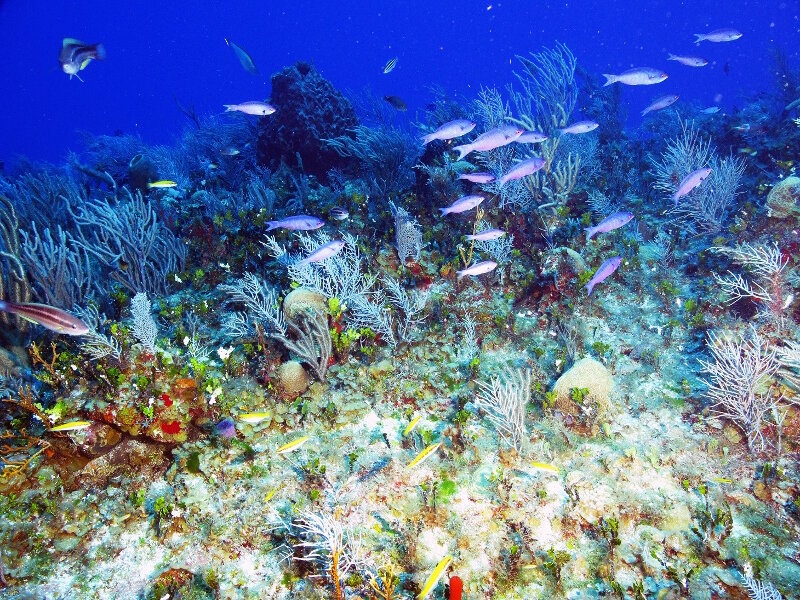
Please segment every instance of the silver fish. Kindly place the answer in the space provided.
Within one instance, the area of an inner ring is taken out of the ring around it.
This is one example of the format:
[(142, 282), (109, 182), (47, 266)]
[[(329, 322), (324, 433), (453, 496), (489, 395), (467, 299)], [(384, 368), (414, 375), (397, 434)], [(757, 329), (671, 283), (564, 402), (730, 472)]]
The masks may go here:
[(534, 157), (520, 162), (511, 167), (509, 171), (498, 180), (499, 187), (503, 187), (506, 182), (522, 178), (532, 174), (541, 169), (545, 166), (546, 162), (544, 159), (538, 157)]
[(516, 143), (539, 143), (544, 141), (548, 139), (548, 136), (541, 132), (535, 131), (527, 131), (517, 138)]
[(321, 262), (335, 255), (343, 249), (345, 242), (341, 240), (332, 240), (319, 248), (304, 259), (297, 262), (296, 265), (304, 265), (316, 262)]
[(459, 280), (465, 276), (475, 276), (487, 273), (492, 271), (499, 265), (495, 262), (490, 260), (479, 262), (465, 269), (456, 272)]
[(696, 38), (694, 44), (698, 44), (702, 41), (706, 40), (712, 42), (727, 42), (734, 41), (742, 37), (742, 33), (737, 30), (728, 28), (721, 29), (718, 29), (706, 34), (694, 34)]
[(349, 219), (349, 212), (341, 207), (335, 207), (329, 211), (329, 215), (334, 219), (338, 221), (343, 221)]
[(660, 98), (655, 101), (641, 112), (641, 117), (649, 113), (654, 111), (661, 110), (668, 107), (678, 100), (679, 96), (677, 95), (668, 95)]
[(668, 53), (668, 60), (672, 61), (676, 61), (686, 66), (695, 67), (702, 67), (708, 65), (708, 61), (704, 58), (687, 56), (676, 55)]
[(704, 114), (714, 114), (720, 111), (720, 107), (716, 106), (712, 106), (702, 110), (700, 112)]
[(633, 219), (633, 215), (631, 212), (617, 212), (605, 218), (597, 225), (593, 227), (589, 227), (585, 228), (587, 235), (586, 239), (589, 240), (597, 233), (605, 233), (622, 227)]
[(483, 184), (490, 183), (495, 180), (495, 176), (489, 173), (483, 172), (478, 172), (474, 173), (466, 173), (459, 175), (458, 180), (466, 180), (475, 183)]
[(386, 74), (390, 73), (396, 66), (398, 62), (398, 58), (396, 57), (391, 59), (385, 64), (385, 65), (383, 69), (383, 73)]
[(48, 305), (32, 303), (16, 303), (0, 300), (0, 310), (20, 317), (28, 321), (39, 324), (54, 332), (77, 336), (86, 334), (90, 329), (84, 322), (68, 312)]
[(453, 213), (462, 213), (470, 210), (478, 206), (484, 199), (484, 197), (479, 195), (470, 195), (459, 198), (449, 206), (445, 208), (438, 208), (442, 212), (442, 216)]
[(422, 137), (423, 144), (426, 145), (435, 140), (447, 140), (462, 136), (472, 131), (476, 125), (473, 121), (463, 119), (459, 119), (445, 123), (433, 132)]
[(590, 296), (594, 287), (594, 286), (606, 279), (615, 272), (622, 262), (622, 256), (615, 256), (604, 261), (587, 284), (584, 286), (588, 293)]
[(580, 121), (559, 130), (561, 134), (581, 134), (590, 132), (597, 128), (600, 125), (596, 122), (587, 120), (588, 121)]
[(652, 85), (662, 82), (668, 78), (667, 74), (660, 70), (647, 67), (638, 67), (625, 71), (619, 75), (609, 74), (603, 74), (606, 79), (604, 87), (618, 82), (627, 85)]
[(711, 174), (711, 168), (706, 167), (697, 170), (687, 175), (681, 182), (673, 197), (673, 199), (676, 207), (680, 198), (688, 194), (702, 183)]
[(276, 108), (268, 103), (257, 101), (249, 101), (239, 104), (223, 105), (227, 112), (241, 112), (249, 115), (260, 116), (265, 116), (273, 114), (276, 110)]
[(296, 231), (305, 231), (318, 229), (324, 225), (324, 221), (316, 217), (305, 215), (296, 215), (279, 220), (267, 222), (268, 227), (266, 231), (270, 231), (277, 228), (281, 228)]
[(494, 228), (482, 231), (476, 234), (468, 235), (466, 237), (467, 240), (472, 241), (489, 241), (498, 239), (506, 234), (506, 232), (499, 229)]
[(74, 75), (79, 81), (83, 81), (78, 73), (82, 70), (86, 68), (91, 60), (104, 60), (106, 57), (106, 52), (103, 44), (101, 43), (90, 45), (73, 38), (65, 38), (62, 42), (62, 47), (59, 53), (59, 63), (64, 73), (70, 75), (70, 80)]
[(249, 73), (253, 75), (258, 75), (258, 71), (251, 56), (243, 49), (241, 47), (225, 38), (226, 44), (231, 47), (238, 59), (242, 67)]
[(471, 143), (452, 148), (459, 153), (458, 160), (462, 160), (466, 155), (473, 151), (489, 151), (512, 143), (522, 135), (523, 129), (516, 126), (505, 126), (492, 129), (482, 134)]

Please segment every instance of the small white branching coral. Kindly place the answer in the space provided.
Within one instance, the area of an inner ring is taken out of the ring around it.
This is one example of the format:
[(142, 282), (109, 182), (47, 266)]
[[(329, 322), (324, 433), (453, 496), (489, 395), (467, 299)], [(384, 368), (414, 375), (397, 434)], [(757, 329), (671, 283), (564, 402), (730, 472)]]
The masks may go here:
[(458, 351), (457, 359), (463, 364), (469, 364), (479, 355), (480, 351), (476, 330), (477, 324), (473, 316), (466, 310), (464, 316), (462, 323), (463, 327), (463, 335), (461, 345)]
[(701, 380), (708, 386), (707, 394), (714, 402), (712, 410), (735, 424), (746, 435), (748, 446), (751, 452), (763, 450), (765, 445), (762, 429), (763, 422), (783, 400), (783, 395), (777, 394), (769, 387), (780, 367), (776, 350), (770, 347), (766, 339), (752, 327), (750, 339), (736, 342), (723, 340), (713, 334), (709, 334), (708, 346), (714, 361), (699, 360), (708, 378)]
[(147, 351), (154, 355), (156, 354), (156, 339), (158, 331), (158, 327), (151, 313), (152, 307), (146, 293), (139, 292), (135, 295), (132, 301), (131, 308), (133, 319), (133, 334)]
[(527, 435), (525, 420), (526, 409), (531, 397), (532, 371), (520, 369), (515, 370), (507, 369), (503, 374), (492, 379), (489, 383), (478, 382), (478, 386), (481, 391), (476, 400), (476, 405), (485, 412), (488, 419), (495, 427), (500, 436), (512, 447), (519, 451)]
[(790, 295), (787, 289), (786, 272), (788, 261), (776, 244), (769, 246), (757, 246), (750, 244), (743, 244), (733, 248), (725, 247), (712, 247), (713, 252), (726, 255), (752, 273), (753, 277), (749, 279), (729, 271), (726, 277), (714, 274), (715, 279), (732, 303), (745, 298), (750, 298), (760, 306), (760, 317), (773, 319), (782, 327), (784, 323), (784, 313), (791, 301)]
[(285, 335), (287, 331), (287, 324), (282, 310), (277, 292), (251, 273), (245, 273), (243, 277), (232, 284), (219, 285), (219, 289), (229, 294), (232, 301), (243, 304), (247, 309), (249, 313), (233, 313), (223, 325), (231, 333), (246, 334), (251, 328), (249, 323), (256, 322), (265, 324), (269, 330)]
[(81, 350), (87, 353), (92, 359), (97, 360), (110, 356), (119, 361), (121, 357), (121, 347), (119, 342), (116, 338), (107, 336), (99, 332), (101, 327), (106, 321), (105, 314), (100, 315), (98, 309), (92, 303), (85, 308), (79, 307), (75, 309), (75, 314), (88, 326), (88, 332), (81, 337)]
[(743, 570), (743, 579), (751, 600), (783, 600), (783, 596), (771, 583), (759, 581), (753, 577), (752, 566), (746, 563)]

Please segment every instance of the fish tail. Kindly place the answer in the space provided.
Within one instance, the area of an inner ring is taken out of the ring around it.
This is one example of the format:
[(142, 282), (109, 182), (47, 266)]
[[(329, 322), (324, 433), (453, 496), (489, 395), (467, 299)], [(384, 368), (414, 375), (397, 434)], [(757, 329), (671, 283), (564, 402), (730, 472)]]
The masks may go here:
[(431, 133), (424, 136), (422, 136), (423, 145), (426, 145), (436, 139), (434, 136), (435, 134)]
[(502, 188), (508, 180), (504, 177), (501, 177), (498, 181), (498, 188)]
[(11, 308), (8, 302), (1, 300), (0, 301), (0, 311), (9, 312), (11, 311)]
[(671, 53), (668, 53), (668, 57), (667, 60), (677, 60), (677, 56)]
[(461, 160), (468, 154), (472, 151), (471, 145), (460, 145), (462, 146), (457, 146), (452, 149), (459, 153), (457, 160)]
[(463, 278), (466, 274), (466, 270), (461, 270), (463, 271), (457, 271), (457, 279), (459, 280)]
[(98, 60), (104, 60), (106, 57), (106, 51), (104, 45), (101, 43), (99, 43), (95, 45), (95, 58)]
[(606, 82), (604, 83), (604, 87), (612, 84), (618, 81), (618, 77), (616, 75), (610, 74), (604, 74), (602, 75), (606, 78)]
[(439, 216), (443, 216), (450, 213), (449, 208), (439, 208), (442, 214)]
[(588, 228), (584, 228), (584, 229), (587, 234), (586, 241), (588, 242), (593, 237), (596, 232), (596, 228), (592, 227), (586, 227)]
[(584, 287), (587, 291), (587, 295), (590, 296), (592, 293), (595, 284), (593, 281), (589, 281)]
[(641, 115), (642, 117), (649, 113), (650, 111), (649, 107), (645, 109), (641, 112)]
[(226, 110), (225, 112), (231, 112), (236, 110), (235, 105), (223, 105)]
[(266, 230), (268, 232), (279, 227), (279, 222), (277, 221), (269, 221), (265, 224), (268, 226)]
[(695, 37), (695, 44), (698, 44), (705, 39), (705, 38), (704, 34), (693, 34)]

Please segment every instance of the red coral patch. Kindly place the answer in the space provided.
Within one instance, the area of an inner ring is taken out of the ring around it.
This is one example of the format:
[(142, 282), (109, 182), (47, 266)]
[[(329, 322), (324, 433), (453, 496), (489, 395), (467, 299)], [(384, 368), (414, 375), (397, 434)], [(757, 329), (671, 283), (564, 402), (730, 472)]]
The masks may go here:
[(166, 434), (171, 435), (175, 435), (179, 433), (181, 428), (180, 427), (180, 423), (177, 421), (173, 421), (169, 422), (161, 422), (160, 424), (162, 431)]

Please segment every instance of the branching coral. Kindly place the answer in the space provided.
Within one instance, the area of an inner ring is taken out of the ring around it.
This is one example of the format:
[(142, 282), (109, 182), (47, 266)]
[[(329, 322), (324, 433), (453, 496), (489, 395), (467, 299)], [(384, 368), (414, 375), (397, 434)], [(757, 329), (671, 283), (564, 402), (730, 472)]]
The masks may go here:
[(91, 304), (85, 308), (79, 307), (75, 307), (75, 313), (88, 327), (88, 332), (81, 337), (81, 349), (89, 355), (93, 360), (99, 360), (109, 356), (113, 357), (116, 361), (120, 361), (122, 351), (120, 343), (116, 338), (107, 336), (101, 333), (100, 329), (106, 320), (105, 314), (101, 315), (94, 304)]
[[(28, 302), (31, 297), (31, 290), (22, 261), (19, 236), (19, 222), (14, 205), (8, 198), (0, 194), (0, 299), (16, 302)], [(26, 326), (26, 321), (3, 311), (0, 315), (0, 323), (7, 327), (16, 324), (18, 328), (24, 330)]]
[(131, 304), (131, 311), (133, 319), (133, 323), (132, 332), (146, 350), (151, 354), (156, 355), (156, 340), (158, 332), (158, 327), (151, 313), (152, 309), (151, 303), (145, 293), (137, 293), (134, 297)]
[(247, 307), (249, 314), (233, 313), (232, 317), (226, 322), (226, 328), (241, 337), (251, 331), (253, 321), (266, 325), (269, 331), (284, 335), (287, 331), (287, 324), (283, 312), (280, 307), (278, 293), (252, 273), (245, 273), (244, 277), (231, 284), (220, 285), (219, 289), (229, 294), (232, 301), (242, 304)]
[(288, 350), (295, 353), (300, 359), (310, 365), (320, 380), (324, 382), (332, 353), (332, 339), (326, 315), (315, 310), (309, 310), (298, 317), (299, 325), (292, 321), (288, 322), (289, 327), (296, 335), (296, 339), (292, 340), (285, 335), (273, 332), (270, 337), (281, 341)]
[(525, 424), (526, 409), (531, 397), (532, 371), (520, 369), (515, 370), (507, 369), (503, 374), (492, 379), (489, 383), (478, 382), (478, 386), (481, 391), (476, 400), (476, 405), (486, 412), (486, 416), (492, 423), (503, 440), (519, 452), (527, 436), (527, 430)]

